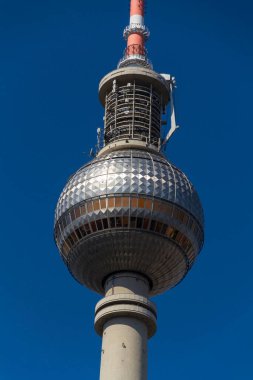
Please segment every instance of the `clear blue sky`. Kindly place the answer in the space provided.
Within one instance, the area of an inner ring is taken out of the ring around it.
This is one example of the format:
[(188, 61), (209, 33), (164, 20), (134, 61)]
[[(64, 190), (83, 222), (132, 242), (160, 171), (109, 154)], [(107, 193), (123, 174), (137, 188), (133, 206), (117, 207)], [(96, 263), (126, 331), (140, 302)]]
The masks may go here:
[[(100, 78), (114, 68), (122, 55), (124, 44), (121, 32), (128, 22), (128, 0), (85, 1), (81, 0), (0, 0), (0, 116), (1, 138), (0, 142), (1, 198), (0, 333), (0, 380), (41, 380), (98, 379), (101, 343), (93, 328), (94, 307), (99, 297), (75, 282), (64, 267), (53, 241), (53, 217), (56, 201), (69, 175), (89, 160), (87, 153), (95, 143), (97, 127), (102, 126), (103, 110), (98, 101), (97, 90)], [(206, 242), (198, 261), (184, 282), (171, 291), (155, 299), (159, 312), (158, 332), (149, 345), (149, 379), (202, 380), (216, 379), (249, 380), (253, 378), (252, 357), (252, 322), (253, 318), (252, 283), (253, 251), (251, 241), (253, 223), (252, 134), (253, 42), (252, 1), (184, 0), (176, 1), (148, 0), (146, 23), (152, 34), (148, 45), (149, 55), (157, 71), (176, 75), (178, 86), (176, 97), (177, 118), (181, 128), (170, 142), (167, 151), (168, 158), (186, 172), (198, 190), (204, 206), (206, 218)]]

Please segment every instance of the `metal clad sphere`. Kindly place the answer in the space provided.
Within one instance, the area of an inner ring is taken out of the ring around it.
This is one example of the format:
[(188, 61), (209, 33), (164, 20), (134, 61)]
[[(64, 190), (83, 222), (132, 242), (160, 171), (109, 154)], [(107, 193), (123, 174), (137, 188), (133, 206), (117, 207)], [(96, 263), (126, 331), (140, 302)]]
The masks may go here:
[(120, 150), (100, 156), (81, 168), (70, 178), (59, 199), (55, 214), (55, 236), (56, 242), (70, 271), (77, 280), (96, 291), (102, 293), (104, 279), (112, 273), (123, 270), (140, 272), (147, 276), (152, 284), (151, 295), (159, 293), (176, 285), (185, 275), (193, 263), (203, 244), (203, 211), (196, 191), (183, 172), (166, 160), (162, 155), (139, 150)]

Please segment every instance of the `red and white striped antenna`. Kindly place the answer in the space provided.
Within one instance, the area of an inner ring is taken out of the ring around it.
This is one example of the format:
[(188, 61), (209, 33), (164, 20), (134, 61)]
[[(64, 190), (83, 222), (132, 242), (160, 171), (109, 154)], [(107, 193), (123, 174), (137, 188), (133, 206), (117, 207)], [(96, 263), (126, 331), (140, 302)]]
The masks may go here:
[(129, 26), (126, 27), (123, 34), (125, 39), (127, 42), (127, 46), (125, 50), (124, 56), (119, 63), (118, 68), (119, 68), (131, 65), (141, 65), (147, 67), (152, 68), (152, 64), (147, 57), (147, 52), (145, 47), (145, 43), (148, 38), (150, 34), (148, 28), (144, 24), (145, 0), (131, 0), (130, 5), (130, 21)]

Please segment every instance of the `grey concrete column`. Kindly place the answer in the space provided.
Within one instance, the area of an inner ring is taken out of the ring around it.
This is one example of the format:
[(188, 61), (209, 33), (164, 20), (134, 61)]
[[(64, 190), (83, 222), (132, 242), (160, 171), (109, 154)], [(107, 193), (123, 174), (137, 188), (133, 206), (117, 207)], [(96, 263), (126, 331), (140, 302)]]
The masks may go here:
[(138, 274), (129, 272), (124, 272), (110, 276), (105, 283), (105, 297), (97, 304), (95, 314), (95, 328), (98, 334), (102, 335), (102, 348), (101, 359), (100, 380), (147, 380), (147, 340), (156, 332), (156, 309), (154, 304), (148, 300), (149, 284), (146, 278)]

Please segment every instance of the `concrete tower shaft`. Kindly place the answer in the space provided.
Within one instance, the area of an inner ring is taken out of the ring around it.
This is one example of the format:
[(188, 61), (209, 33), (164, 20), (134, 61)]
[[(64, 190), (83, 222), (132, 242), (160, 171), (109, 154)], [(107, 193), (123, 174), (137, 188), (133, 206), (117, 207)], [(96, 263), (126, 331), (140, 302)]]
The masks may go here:
[(150, 284), (146, 278), (137, 273), (123, 272), (110, 276), (105, 283), (105, 298), (100, 301), (96, 306), (95, 319), (95, 329), (103, 338), (101, 360), (100, 380), (127, 380), (131, 379), (146, 380), (147, 376), (147, 339), (155, 333), (156, 327), (156, 309), (154, 304), (148, 300), (148, 296)]

